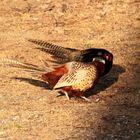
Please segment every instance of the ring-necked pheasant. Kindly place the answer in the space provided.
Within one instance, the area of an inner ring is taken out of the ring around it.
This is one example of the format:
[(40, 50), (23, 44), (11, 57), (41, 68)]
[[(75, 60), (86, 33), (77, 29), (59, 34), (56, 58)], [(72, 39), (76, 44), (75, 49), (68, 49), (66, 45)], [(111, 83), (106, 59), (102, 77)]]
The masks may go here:
[(64, 63), (73, 61), (82, 62), (87, 62), (85, 63), (92, 62), (94, 57), (100, 57), (105, 60), (105, 69), (101, 76), (103, 76), (107, 74), (110, 70), (112, 68), (113, 58), (113, 54), (108, 51), (108, 50), (96, 48), (92, 48), (83, 50), (74, 49), (70, 48), (65, 48), (61, 46), (59, 46), (49, 43), (45, 41), (33, 39), (26, 39), (30, 42), (34, 43), (41, 46), (38, 48), (50, 54), (55, 58), (55, 62), (63, 64)]
[(77, 61), (68, 62), (62, 65), (55, 68), (48, 68), (42, 69), (35, 65), (25, 63), (21, 63), (17, 61), (7, 59), (3, 59), (2, 58), (1, 63), (8, 65), (12, 67), (21, 68), (25, 70), (29, 70), (31, 73), (36, 74), (43, 80), (49, 84), (54, 89), (58, 89), (64, 94), (68, 97), (67, 98), (74, 96), (84, 98), (85, 100), (89, 100), (85, 97), (85, 92), (94, 87), (98, 81), (99, 77), (104, 73), (105, 67), (105, 61), (100, 58), (95, 58), (95, 60), (90, 63), (76, 62)]

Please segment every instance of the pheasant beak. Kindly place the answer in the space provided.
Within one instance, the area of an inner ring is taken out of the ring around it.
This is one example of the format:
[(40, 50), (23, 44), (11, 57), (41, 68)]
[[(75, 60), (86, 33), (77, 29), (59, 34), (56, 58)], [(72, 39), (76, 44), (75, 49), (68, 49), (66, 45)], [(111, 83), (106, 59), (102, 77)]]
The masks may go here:
[(95, 57), (97, 58), (93, 58), (93, 62), (96, 61), (98, 61), (104, 64), (105, 64), (105, 60), (99, 57)]
[(101, 62), (104, 64), (105, 64), (105, 60), (101, 59), (98, 61)]

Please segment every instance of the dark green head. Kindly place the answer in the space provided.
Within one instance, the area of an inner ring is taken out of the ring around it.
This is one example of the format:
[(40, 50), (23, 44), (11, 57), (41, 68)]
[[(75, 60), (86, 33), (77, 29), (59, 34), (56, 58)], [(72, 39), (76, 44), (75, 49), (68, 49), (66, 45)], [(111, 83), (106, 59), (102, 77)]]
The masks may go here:
[(91, 49), (83, 50), (82, 54), (82, 58), (83, 62), (92, 62), (94, 58), (98, 57), (104, 60), (105, 60), (105, 70), (103, 74), (101, 76), (105, 75), (109, 72), (112, 67), (113, 61), (113, 54), (107, 50), (104, 49), (92, 48)]

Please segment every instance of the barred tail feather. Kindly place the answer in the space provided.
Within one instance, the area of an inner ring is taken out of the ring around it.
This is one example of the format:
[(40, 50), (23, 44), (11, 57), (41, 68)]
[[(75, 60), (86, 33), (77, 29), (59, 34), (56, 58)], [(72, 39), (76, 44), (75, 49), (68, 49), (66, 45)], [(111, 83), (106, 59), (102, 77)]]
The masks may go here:
[(0, 59), (0, 65), (8, 66), (22, 69), (26, 71), (38, 72), (43, 73), (49, 71), (50, 71), (48, 67), (48, 69), (39, 68), (38, 66), (31, 64), (18, 62), (18, 61), (5, 58), (1, 58), (3, 59)]
[(63, 48), (63, 47), (52, 44), (45, 41), (33, 39), (27, 39), (28, 41), (41, 46), (42, 47), (37, 49), (40, 49), (46, 52), (61, 58), (67, 58), (69, 53), (72, 53), (70, 52), (74, 50), (73, 49), (67, 48)]

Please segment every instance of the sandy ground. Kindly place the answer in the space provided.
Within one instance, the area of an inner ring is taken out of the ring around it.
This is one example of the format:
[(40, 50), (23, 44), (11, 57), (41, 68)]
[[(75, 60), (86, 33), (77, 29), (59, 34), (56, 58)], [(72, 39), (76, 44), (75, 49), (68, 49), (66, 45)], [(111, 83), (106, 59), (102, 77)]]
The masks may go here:
[(47, 89), (47, 85), (31, 76), (27, 73), (6, 67), (7, 68), (0, 67), (0, 140), (140, 140), (140, 83), (140, 71), (139, 67), (140, 53), (139, 49), (140, 41), (140, 13), (139, 15), (140, 4), (139, 0), (80, 0), (67, 0), (67, 2), (63, 0), (0, 0), (0, 58), (10, 58), (25, 62), (41, 65), (40, 59), (45, 59), (49, 57), (47, 54), (36, 49), (36, 45), (30, 43), (25, 40), (25, 38), (31, 38), (45, 40), (66, 47), (77, 48), (81, 49), (95, 47), (104, 48), (110, 50), (114, 55), (114, 64), (110, 73), (106, 76), (102, 78), (96, 88), (91, 91), (92, 95), (88, 98), (93, 102), (89, 103), (82, 100), (73, 98), (69, 102), (65, 96), (56, 98), (56, 94), (50, 90)]

